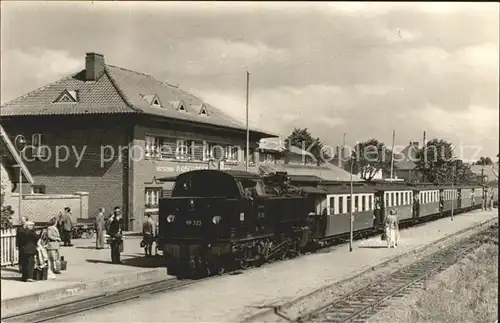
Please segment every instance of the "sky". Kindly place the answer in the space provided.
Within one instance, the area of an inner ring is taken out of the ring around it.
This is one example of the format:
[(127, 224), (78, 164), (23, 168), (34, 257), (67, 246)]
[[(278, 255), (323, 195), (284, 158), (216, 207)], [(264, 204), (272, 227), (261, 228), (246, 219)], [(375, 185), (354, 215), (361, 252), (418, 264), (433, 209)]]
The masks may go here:
[(84, 68), (86, 52), (98, 52), (105, 56), (106, 63), (146, 73), (179, 86), (244, 122), (245, 108), (246, 70), (250, 72), (250, 123), (284, 136), (290, 134), (294, 127), (306, 128), (328, 146), (341, 145), (344, 132), (348, 146), (374, 137), (391, 147), (392, 131), (396, 131), (395, 144), (401, 148), (411, 141), (421, 141), (425, 130), (428, 140), (435, 138), (444, 139), (461, 148), (460, 157), (466, 161), (483, 155), (497, 159), (499, 141), (499, 3), (403, 3), (321, 2), (217, 3), (189, 2), (181, 3), (153, 2), (4, 2), (1, 6), (1, 97), (2, 103)]

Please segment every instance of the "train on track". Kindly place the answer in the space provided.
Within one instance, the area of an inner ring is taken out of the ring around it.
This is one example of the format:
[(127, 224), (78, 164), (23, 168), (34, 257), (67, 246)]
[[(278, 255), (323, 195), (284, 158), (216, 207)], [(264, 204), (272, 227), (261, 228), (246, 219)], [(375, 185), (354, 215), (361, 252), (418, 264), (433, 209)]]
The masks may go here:
[(349, 184), (321, 185), (314, 187), (297, 187), (290, 184), (286, 173), (278, 173), (266, 176), (240, 171), (198, 170), (184, 173), (176, 177), (171, 197), (159, 199), (159, 241), (169, 274), (180, 276), (201, 277), (250, 266), (258, 266), (274, 260), (290, 258), (304, 253), (316, 251), (349, 234), (351, 207), (353, 215), (353, 230), (356, 235), (381, 232), (385, 218), (391, 208), (397, 210), (400, 223), (420, 221), (433, 217), (469, 211), (481, 207), (485, 190), (482, 185), (456, 186), (415, 185), (391, 183), (359, 184), (353, 186), (352, 198)]

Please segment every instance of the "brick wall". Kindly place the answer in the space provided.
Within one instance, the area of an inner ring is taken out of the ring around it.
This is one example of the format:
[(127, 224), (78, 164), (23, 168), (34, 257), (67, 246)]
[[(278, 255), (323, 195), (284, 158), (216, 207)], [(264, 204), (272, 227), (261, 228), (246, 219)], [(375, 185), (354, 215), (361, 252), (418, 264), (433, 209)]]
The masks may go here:
[[(133, 175), (130, 199), (130, 208), (134, 216), (133, 228), (138, 231), (142, 222), (145, 210), (145, 187), (156, 187), (164, 189), (172, 189), (173, 182), (154, 182), (154, 178), (168, 177), (175, 176), (181, 173), (197, 169), (213, 169), (217, 167), (213, 161), (209, 167), (209, 162), (182, 162), (140, 158), (138, 150), (132, 152), (133, 159), (132, 163)], [(137, 125), (134, 129), (134, 135), (133, 146), (144, 148), (146, 135), (175, 137), (175, 138), (191, 140), (202, 140), (214, 142), (220, 142), (244, 147), (246, 139), (244, 134), (240, 135), (232, 133), (225, 133), (221, 131), (217, 134), (206, 131), (190, 129), (182, 130), (149, 125)], [(233, 164), (225, 163), (224, 167), (227, 169), (238, 170), (245, 170), (245, 165), (242, 159), (239, 163)], [(254, 152), (254, 159), (257, 163), (251, 167), (250, 171), (258, 172), (258, 152)], [(256, 149), (258, 144), (252, 144), (252, 141), (256, 142), (258, 140), (251, 140), (251, 147)]]
[[(89, 207), (88, 209), (89, 197), (87, 192), (78, 192), (74, 194), (51, 194), (35, 195), (31, 194), (23, 196), (21, 203), (21, 216), (27, 216), (29, 220), (36, 222), (48, 222), (52, 217), (56, 216), (63, 211), (64, 207), (70, 207), (72, 211), (72, 219), (75, 224), (78, 218), (89, 218)], [(19, 194), (10, 194), (5, 201), (5, 205), (10, 205), (15, 212), (13, 216), (14, 223), (18, 223), (19, 219)]]
[[(25, 120), (6, 124), (6, 128), (13, 137), (21, 133), (29, 142), (35, 132), (44, 134), (46, 145), (51, 149), (50, 157), (45, 161), (31, 160), (29, 153), (24, 156), (26, 165), (32, 174), (36, 185), (45, 185), (45, 194), (70, 194), (81, 191), (89, 193), (88, 200), (88, 214), (94, 215), (100, 207), (105, 207), (109, 212), (115, 205), (124, 206), (124, 176), (123, 161), (118, 156), (120, 146), (127, 146), (126, 127), (117, 119), (95, 117), (87, 119), (83, 116), (76, 116), (75, 119), (60, 119), (54, 118), (39, 121)], [(64, 146), (68, 147), (69, 151), (68, 158), (64, 158), (66, 154)], [(57, 163), (55, 154), (59, 154), (59, 159), (67, 159)], [(29, 188), (24, 185), (23, 192), (29, 192)], [(111, 156), (111, 150), (115, 156)]]

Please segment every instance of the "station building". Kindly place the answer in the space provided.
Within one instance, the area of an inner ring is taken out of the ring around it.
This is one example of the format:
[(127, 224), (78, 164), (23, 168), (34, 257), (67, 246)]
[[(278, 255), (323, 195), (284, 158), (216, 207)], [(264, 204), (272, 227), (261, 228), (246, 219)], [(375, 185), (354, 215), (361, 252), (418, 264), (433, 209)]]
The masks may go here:
[[(27, 183), (23, 190), (43, 194), (52, 194), (82, 191), (89, 192), (89, 212), (92, 217), (100, 207), (105, 207), (109, 213), (114, 206), (123, 207), (127, 231), (140, 229), (145, 211), (156, 212), (160, 196), (169, 194), (172, 183), (159, 182), (157, 178), (174, 177), (180, 173), (196, 169), (220, 168), (238, 170), (245, 170), (246, 126), (220, 110), (176, 86), (159, 81), (148, 75), (106, 64), (103, 54), (87, 53), (85, 59), (85, 68), (77, 73), (61, 79), (4, 104), (0, 111), (2, 125), (21, 154), (37, 185)], [(250, 171), (258, 172), (258, 143), (261, 138), (274, 137), (272, 133), (257, 129), (250, 128)]]

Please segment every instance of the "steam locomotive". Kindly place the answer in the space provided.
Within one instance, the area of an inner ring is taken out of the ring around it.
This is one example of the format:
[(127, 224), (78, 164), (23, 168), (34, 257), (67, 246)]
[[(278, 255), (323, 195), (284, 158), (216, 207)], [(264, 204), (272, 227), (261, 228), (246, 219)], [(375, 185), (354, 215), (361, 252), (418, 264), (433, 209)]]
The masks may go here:
[(458, 213), (480, 208), (484, 194), (482, 185), (448, 187), (429, 185), (365, 184), (353, 186), (352, 198), (349, 185), (320, 185), (316, 187), (299, 188), (290, 184), (285, 172), (263, 177), (256, 174), (239, 171), (197, 170), (184, 173), (176, 177), (171, 197), (161, 199), (159, 205), (159, 238), (169, 275), (205, 276), (252, 265), (259, 266), (272, 260), (290, 258), (309, 251), (315, 251), (349, 232), (351, 207), (354, 215), (353, 225), (355, 234), (381, 231), (386, 215), (390, 209), (397, 209), (400, 223), (424, 219), (433, 216), (443, 216), (451, 212)]

